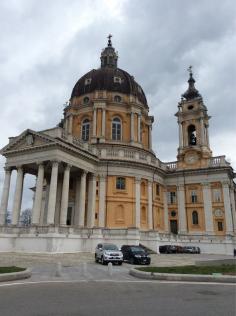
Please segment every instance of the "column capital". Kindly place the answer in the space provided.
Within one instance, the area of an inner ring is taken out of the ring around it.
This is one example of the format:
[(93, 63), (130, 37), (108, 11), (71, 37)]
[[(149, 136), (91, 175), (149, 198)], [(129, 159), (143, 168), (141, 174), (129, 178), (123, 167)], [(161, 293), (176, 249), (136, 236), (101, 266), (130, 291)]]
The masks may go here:
[(59, 160), (55, 159), (51, 161), (50, 161), (53, 167), (54, 166), (58, 166), (60, 162)]
[(141, 177), (140, 176), (136, 176), (135, 179), (135, 183), (140, 183), (141, 181)]
[(99, 174), (100, 181), (106, 181), (107, 175), (105, 174)]
[(64, 164), (64, 170), (69, 170), (73, 167), (72, 166), (71, 164)]
[(177, 185), (177, 190), (180, 191), (184, 191), (185, 189), (185, 188), (184, 184), (181, 184)]
[(13, 171), (12, 170), (12, 168), (7, 166), (5, 166), (4, 169), (6, 173), (9, 172)]
[(230, 186), (230, 182), (226, 180), (221, 182), (223, 188), (224, 187), (229, 187)]

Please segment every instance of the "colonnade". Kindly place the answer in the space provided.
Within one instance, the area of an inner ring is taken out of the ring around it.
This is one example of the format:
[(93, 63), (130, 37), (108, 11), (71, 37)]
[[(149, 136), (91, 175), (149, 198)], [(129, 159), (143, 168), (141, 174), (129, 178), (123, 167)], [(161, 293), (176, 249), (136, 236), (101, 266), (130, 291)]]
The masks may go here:
[[(43, 221), (44, 213), (42, 210), (45, 172), (45, 166), (43, 162), (38, 164), (37, 176), (34, 199), (32, 213), (32, 225), (39, 225), (43, 223), (47, 225), (55, 225), (55, 216), (58, 191), (59, 161), (51, 161), (51, 175), (50, 179), (48, 201), (47, 205), (46, 222)], [(83, 170), (77, 177), (76, 182), (75, 202), (78, 214), (75, 218), (74, 226), (84, 227), (85, 223), (85, 214), (86, 196), (87, 178), (88, 180), (88, 192), (87, 223), (87, 227), (94, 227), (96, 194), (96, 175)], [(63, 180), (60, 200), (59, 223), (62, 226), (67, 225), (67, 215), (69, 198), (70, 176), (72, 166), (68, 164), (63, 164)], [(24, 171), (23, 166), (19, 166), (16, 168), (17, 174), (14, 197), (13, 199), (12, 220), (11, 225), (18, 225), (19, 221), (22, 201), (22, 197), (24, 181)], [(0, 208), (0, 225), (5, 225), (6, 213), (7, 213), (10, 187), (12, 168), (5, 168), (5, 177)], [(103, 200), (106, 199), (104, 195)]]

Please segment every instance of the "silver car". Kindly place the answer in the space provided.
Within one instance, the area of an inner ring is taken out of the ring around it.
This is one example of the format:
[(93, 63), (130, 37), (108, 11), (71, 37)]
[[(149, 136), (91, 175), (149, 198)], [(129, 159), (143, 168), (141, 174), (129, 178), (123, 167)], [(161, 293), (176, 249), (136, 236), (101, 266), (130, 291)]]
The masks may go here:
[(122, 253), (115, 244), (107, 243), (99, 243), (96, 248), (95, 251), (95, 262), (100, 262), (104, 265), (108, 263), (109, 262), (116, 263), (120, 265), (122, 265), (123, 259), (123, 255)]

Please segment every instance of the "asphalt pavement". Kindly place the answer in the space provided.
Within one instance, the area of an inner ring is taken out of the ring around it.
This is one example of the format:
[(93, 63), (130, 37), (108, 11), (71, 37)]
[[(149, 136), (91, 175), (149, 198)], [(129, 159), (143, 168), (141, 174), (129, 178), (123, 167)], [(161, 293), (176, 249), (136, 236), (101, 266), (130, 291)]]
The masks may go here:
[(157, 315), (166, 316), (183, 316), (187, 315), (196, 316), (234, 316), (236, 308), (235, 303), (235, 291), (236, 287), (232, 285), (202, 284), (186, 284), (139, 281), (117, 280), (112, 282), (104, 281), (93, 281), (45, 283), (36, 284), (38, 283), (15, 284), (0, 286), (0, 315), (7, 316), (89, 316), (93, 315), (102, 316), (142, 316), (146, 315), (151, 316)]

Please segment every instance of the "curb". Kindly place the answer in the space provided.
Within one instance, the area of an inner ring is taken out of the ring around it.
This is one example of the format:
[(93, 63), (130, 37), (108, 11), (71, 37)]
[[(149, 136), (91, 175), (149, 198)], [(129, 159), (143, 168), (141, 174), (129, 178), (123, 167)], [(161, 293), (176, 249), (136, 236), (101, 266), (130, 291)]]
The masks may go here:
[(129, 274), (135, 277), (143, 279), (156, 280), (177, 281), (201, 282), (206, 282), (227, 283), (236, 283), (236, 276), (227, 276), (203, 275), (183, 274), (174, 274), (162, 273), (158, 273), (139, 271), (137, 269), (133, 268), (129, 271)]
[(27, 269), (23, 271), (10, 273), (6, 273), (0, 274), (0, 282), (11, 281), (19, 280), (23, 279), (30, 278), (32, 274), (31, 269), (28, 269), (27, 267)]

